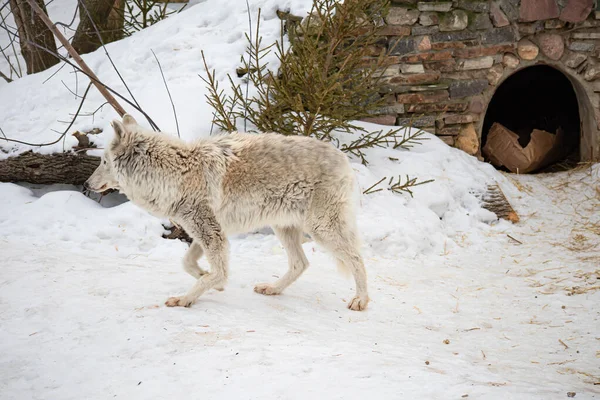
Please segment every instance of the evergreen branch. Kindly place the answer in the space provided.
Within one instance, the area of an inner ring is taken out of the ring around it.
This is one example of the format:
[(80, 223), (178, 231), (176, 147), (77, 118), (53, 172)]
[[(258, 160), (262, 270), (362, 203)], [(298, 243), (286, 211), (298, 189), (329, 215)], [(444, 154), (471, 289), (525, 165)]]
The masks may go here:
[(411, 179), (407, 174), (406, 177), (406, 182), (402, 183), (401, 176), (398, 176), (397, 181), (394, 183), (392, 179), (390, 179), (388, 190), (390, 190), (396, 193), (400, 193), (405, 192), (409, 193), (412, 198), (414, 193), (411, 191), (411, 188), (428, 183), (435, 181), (432, 179), (420, 182), (418, 182), (416, 177)]
[(404, 128), (404, 132), (400, 141), (395, 142), (393, 148), (396, 149), (400, 148), (405, 149), (409, 149), (416, 145), (420, 145), (422, 141), (430, 139), (424, 136), (426, 132), (420, 129), (414, 133), (410, 133), (410, 126)]
[(381, 188), (377, 188), (379, 189), (374, 190), (378, 185), (386, 179), (386, 177), (383, 177), (383, 178), (368, 188), (364, 191), (363, 190), (363, 194), (370, 194), (384, 190)]
[[(402, 178), (400, 175), (397, 177), (397, 181), (394, 181), (394, 177), (390, 177), (390, 178), (387, 184), (388, 186), (387, 190), (389, 190), (395, 193), (402, 193), (404, 192), (410, 194), (411, 197), (413, 197), (413, 193), (411, 189), (412, 188), (435, 181), (432, 179), (424, 181), (418, 182), (418, 178), (411, 178), (406, 174), (406, 181), (402, 184)], [(378, 192), (384, 189), (378, 186), (388, 177), (384, 177), (364, 191), (363, 194), (370, 194)]]
[(201, 51), (201, 54), (207, 78), (200, 75), (199, 76), (205, 83), (209, 92), (206, 96), (207, 101), (215, 111), (215, 116), (212, 121), (222, 129), (228, 132), (232, 132), (236, 130), (235, 121), (231, 121), (231, 114), (227, 112), (226, 107), (228, 100), (223, 91), (219, 91), (218, 81), (216, 79), (216, 74), (215, 70), (210, 71), (203, 51)]

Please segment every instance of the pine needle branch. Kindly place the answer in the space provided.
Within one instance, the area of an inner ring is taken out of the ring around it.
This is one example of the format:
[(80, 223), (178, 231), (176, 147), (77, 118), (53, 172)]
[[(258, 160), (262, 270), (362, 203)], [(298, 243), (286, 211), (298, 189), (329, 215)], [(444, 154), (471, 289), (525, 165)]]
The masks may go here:
[(401, 139), (395, 142), (393, 146), (394, 150), (399, 148), (407, 150), (411, 148), (415, 145), (421, 145), (423, 140), (428, 140), (430, 138), (424, 137), (425, 131), (419, 129), (417, 132), (411, 133), (410, 125), (409, 127), (404, 127), (404, 131)]
[(380, 183), (384, 181), (387, 177), (383, 177), (383, 178), (368, 188), (364, 191), (363, 190), (363, 194), (370, 194), (381, 191), (384, 189), (382, 188), (375, 189)]
[[(214, 71), (209, 72), (203, 53), (203, 60), (208, 77), (202, 78), (208, 89), (207, 101), (214, 111), (213, 123), (227, 131), (235, 130), (235, 120), (241, 119), (246, 127), (247, 121), (259, 132), (277, 132), (281, 134), (310, 136), (339, 145), (333, 132), (362, 133), (359, 138), (341, 147), (342, 151), (358, 157), (364, 165), (368, 164), (363, 149), (375, 147), (409, 148), (420, 140), (421, 133), (411, 134), (401, 129), (369, 133), (351, 122), (376, 114), (384, 105), (384, 99), (379, 93), (383, 72), (390, 61), (385, 57), (389, 51), (381, 46), (380, 30), (385, 26), (381, 22), (389, 10), (389, 0), (357, 0), (342, 2), (334, 0), (313, 0), (313, 6), (308, 16), (298, 23), (282, 25), (281, 36), (275, 43), (264, 44), (261, 34), (261, 9), (258, 10), (257, 23), (253, 26), (248, 5), (249, 31), (246, 35), (247, 46), (236, 75), (244, 80), (245, 89), (229, 75), (230, 94), (226, 95), (219, 88)], [(268, 61), (268, 55), (274, 55), (278, 61), (278, 69), (272, 68)], [(373, 48), (381, 50), (378, 57), (373, 57)], [(248, 88), (251, 83), (255, 93), (250, 97)]]
[[(418, 182), (418, 178), (411, 178), (406, 174), (406, 179), (404, 183), (402, 183), (402, 177), (398, 175), (397, 180), (394, 180), (394, 177), (390, 177), (387, 189), (395, 193), (408, 193), (413, 198), (413, 193), (411, 189), (412, 188), (435, 181), (432, 179), (424, 181)], [(384, 177), (364, 191), (363, 190), (363, 194), (370, 194), (378, 192), (384, 189), (381, 187), (377, 187), (388, 177)]]
[(394, 184), (394, 181), (390, 180), (390, 185), (388, 189), (396, 193), (400, 193), (404, 192), (409, 193), (412, 198), (414, 193), (410, 189), (417, 186), (429, 183), (435, 181), (432, 179), (420, 182), (417, 181), (418, 178), (411, 178), (406, 174), (406, 180), (403, 184), (402, 181), (401, 176), (398, 176), (397, 180)]
[(232, 132), (236, 130), (235, 120), (232, 114), (227, 111), (227, 104), (232, 101), (231, 98), (226, 97), (223, 90), (219, 91), (218, 81), (216, 79), (216, 71), (214, 70), (210, 71), (203, 50), (201, 54), (205, 70), (207, 77), (199, 76), (206, 83), (209, 93), (205, 96), (209, 104), (215, 111), (213, 122), (223, 130), (228, 132)]

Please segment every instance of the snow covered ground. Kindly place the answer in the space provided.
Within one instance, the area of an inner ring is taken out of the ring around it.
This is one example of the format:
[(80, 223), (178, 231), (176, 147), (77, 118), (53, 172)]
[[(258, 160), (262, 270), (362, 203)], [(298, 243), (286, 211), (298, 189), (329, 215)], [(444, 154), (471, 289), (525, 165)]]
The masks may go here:
[[(5, 399), (45, 399), (166, 398), (192, 394), (204, 398), (365, 398), (412, 398), (559, 399), (574, 391), (582, 399), (599, 398), (599, 361), (599, 230), (598, 165), (574, 172), (543, 176), (511, 177), (504, 185), (523, 219), (517, 226), (504, 223), (490, 226), (470, 218), (463, 231), (453, 218), (427, 217), (426, 196), (415, 192), (415, 200), (386, 192), (363, 196), (359, 219), (370, 282), (371, 307), (363, 313), (347, 311), (345, 304), (352, 294), (353, 283), (337, 274), (330, 258), (311, 242), (303, 245), (312, 267), (280, 297), (266, 297), (253, 293), (253, 284), (274, 279), (286, 270), (286, 256), (274, 235), (258, 233), (232, 238), (231, 278), (225, 292), (210, 291), (189, 309), (164, 307), (165, 298), (187, 291), (192, 279), (179, 268), (185, 244), (161, 239), (161, 222), (128, 203), (105, 208), (71, 188), (46, 193), (9, 184), (0, 184), (0, 246), (3, 255), (0, 264), (0, 391)], [(448, 193), (442, 184), (431, 183), (441, 193)], [(451, 151), (456, 160), (467, 156)]]
[[(530, 176), (505, 175), (429, 135), (429, 140), (411, 150), (369, 149), (369, 167), (353, 163), (362, 191), (385, 176), (409, 175), (436, 181), (414, 189), (414, 198), (386, 191), (360, 196), (358, 219), (369, 278), (371, 302), (367, 312), (349, 312), (344, 304), (353, 294), (353, 282), (337, 274), (332, 260), (311, 242), (303, 245), (312, 267), (280, 297), (264, 297), (253, 292), (254, 283), (274, 280), (287, 269), (287, 258), (276, 238), (266, 230), (231, 238), (231, 278), (224, 292), (210, 291), (189, 309), (164, 307), (166, 298), (186, 292), (193, 280), (179, 266), (186, 244), (162, 239), (162, 222), (114, 195), (95, 201), (71, 186), (32, 187), (0, 183), (0, 399), (159, 399), (183, 396), (198, 398), (358, 399), (366, 397), (416, 399), (563, 399), (572, 391), (578, 399), (600, 398), (600, 281), (600, 165), (586, 166), (570, 172)], [(147, 30), (107, 47), (134, 93), (161, 128), (173, 132), (175, 125), (150, 48), (158, 55), (173, 94), (185, 140), (205, 136), (210, 128), (210, 109), (204, 104), (199, 53), (203, 48), (222, 79), (237, 66), (247, 25), (246, 1), (236, 0), (221, 8), (216, 0), (207, 0)], [(7, 136), (32, 141), (52, 140), (64, 125), (58, 122), (75, 109), (77, 102), (60, 81), (74, 85), (73, 75), (65, 68), (54, 78), (39, 86), (56, 68), (0, 87), (0, 125)], [(500, 184), (522, 219), (515, 225), (494, 219), (478, 200), (488, 184)], [(252, 12), (263, 7), (265, 38), (278, 36), (277, 5), (301, 15), (308, 1), (250, 1)], [(74, 130), (97, 126), (108, 130), (97, 139), (99, 146), (111, 137), (107, 124), (116, 114), (106, 107), (92, 118), (80, 120)], [(84, 57), (108, 84), (120, 87), (101, 51)], [(28, 146), (0, 144), (10, 155), (29, 150)], [(86, 109), (93, 110), (103, 101), (93, 93)], [(49, 152), (63, 149), (61, 143), (34, 150)], [(68, 137), (65, 149), (75, 143)], [(79, 91), (86, 85), (79, 77)]]

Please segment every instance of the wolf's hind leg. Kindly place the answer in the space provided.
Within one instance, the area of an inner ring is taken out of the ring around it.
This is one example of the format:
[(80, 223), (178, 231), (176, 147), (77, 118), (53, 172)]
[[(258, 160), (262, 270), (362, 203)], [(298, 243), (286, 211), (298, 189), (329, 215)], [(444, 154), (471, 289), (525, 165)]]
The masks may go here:
[(315, 214), (312, 227), (310, 233), (315, 241), (326, 249), (336, 258), (339, 268), (351, 272), (355, 279), (356, 291), (356, 295), (348, 304), (348, 309), (359, 311), (366, 309), (369, 301), (367, 289), (367, 276), (362, 257), (359, 250), (359, 243), (355, 225), (352, 214), (345, 210), (345, 204), (330, 204), (328, 209)]
[[(193, 277), (197, 279), (204, 275), (209, 273), (198, 266), (198, 260), (204, 255), (204, 251), (201, 245), (195, 240), (190, 246), (185, 255), (183, 261), (183, 266), (185, 271)], [(213, 287), (216, 290), (223, 291), (224, 289), (223, 285)]]
[(299, 277), (308, 266), (309, 264), (302, 247), (302, 236), (303, 232), (301, 228), (293, 226), (287, 227), (273, 227), (275, 233), (281, 242), (287, 253), (288, 257), (288, 270), (286, 274), (272, 284), (262, 283), (255, 286), (254, 291), (261, 294), (270, 295), (274, 295), (279, 294)]
[(183, 267), (186, 272), (198, 280), (202, 275), (204, 275), (208, 272), (198, 267), (198, 261), (203, 255), (204, 251), (199, 243), (195, 241), (193, 241), (186, 253), (183, 259)]

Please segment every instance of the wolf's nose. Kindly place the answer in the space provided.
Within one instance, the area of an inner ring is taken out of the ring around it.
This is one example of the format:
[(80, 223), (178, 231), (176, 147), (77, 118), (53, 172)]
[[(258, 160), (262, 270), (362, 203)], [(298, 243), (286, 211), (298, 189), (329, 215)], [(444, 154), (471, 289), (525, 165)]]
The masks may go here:
[(88, 183), (86, 180), (83, 185), (84, 189), (89, 190), (90, 188)]

